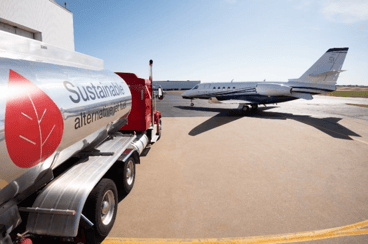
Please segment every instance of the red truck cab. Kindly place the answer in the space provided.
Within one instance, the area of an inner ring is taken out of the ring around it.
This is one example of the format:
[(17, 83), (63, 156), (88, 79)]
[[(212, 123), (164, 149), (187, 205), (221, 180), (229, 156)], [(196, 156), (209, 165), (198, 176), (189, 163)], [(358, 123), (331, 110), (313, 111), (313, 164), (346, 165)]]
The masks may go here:
[(147, 79), (138, 78), (135, 74), (131, 73), (125, 73), (117, 72), (116, 74), (120, 76), (129, 86), (132, 98), (132, 106), (131, 111), (128, 118), (128, 124), (127, 124), (119, 130), (124, 133), (125, 132), (146, 133), (146, 134), (152, 144), (160, 138), (162, 125), (161, 122), (161, 113), (155, 109), (156, 97), (157, 97), (161, 100), (163, 97), (162, 89), (158, 87), (158, 94), (153, 93), (153, 88), (151, 80)]

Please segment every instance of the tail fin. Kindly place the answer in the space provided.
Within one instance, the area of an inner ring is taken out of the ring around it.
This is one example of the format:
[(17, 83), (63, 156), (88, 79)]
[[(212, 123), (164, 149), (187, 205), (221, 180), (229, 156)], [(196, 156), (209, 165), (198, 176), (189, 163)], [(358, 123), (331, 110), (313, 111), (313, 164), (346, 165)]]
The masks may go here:
[(288, 81), (298, 82), (324, 84), (329, 85), (335, 85), (338, 78), (339, 74), (345, 70), (341, 70), (344, 61), (349, 48), (331, 48), (315, 63), (298, 79), (291, 79)]

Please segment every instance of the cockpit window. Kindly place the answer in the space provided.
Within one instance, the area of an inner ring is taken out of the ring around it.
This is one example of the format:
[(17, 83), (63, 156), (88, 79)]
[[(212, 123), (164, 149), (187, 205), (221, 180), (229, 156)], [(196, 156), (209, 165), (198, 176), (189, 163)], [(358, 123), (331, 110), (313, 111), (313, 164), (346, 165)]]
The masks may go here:
[(198, 89), (198, 85), (196, 85), (196, 86), (191, 89), (193, 90)]

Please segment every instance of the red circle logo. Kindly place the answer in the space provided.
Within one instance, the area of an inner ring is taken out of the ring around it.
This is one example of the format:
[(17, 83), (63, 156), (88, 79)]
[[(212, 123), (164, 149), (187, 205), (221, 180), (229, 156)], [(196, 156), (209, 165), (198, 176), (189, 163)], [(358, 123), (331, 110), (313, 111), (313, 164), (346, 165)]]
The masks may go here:
[(9, 70), (9, 76), (7, 100), (5, 112), (5, 139), (8, 153), (13, 163), (22, 168), (30, 168), (45, 160), (55, 152), (61, 141), (63, 132), (63, 118), (59, 109), (54, 102), (38, 87), (30, 81), (12, 70)]

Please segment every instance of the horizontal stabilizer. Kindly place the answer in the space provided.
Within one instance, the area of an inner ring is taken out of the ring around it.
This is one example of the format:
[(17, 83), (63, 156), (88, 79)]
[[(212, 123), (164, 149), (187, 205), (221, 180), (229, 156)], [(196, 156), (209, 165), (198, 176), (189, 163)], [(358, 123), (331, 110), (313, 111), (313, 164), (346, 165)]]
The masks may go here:
[(347, 70), (332, 70), (334, 71), (325, 72), (317, 74), (311, 74), (308, 76), (315, 77), (321, 77), (330, 75), (334, 75), (345, 71)]
[(311, 100), (314, 98), (308, 93), (302, 93), (296, 92), (292, 92), (291, 95), (293, 97), (299, 98), (307, 100)]

